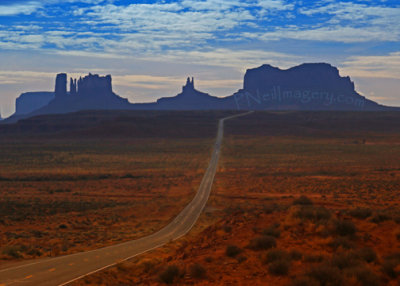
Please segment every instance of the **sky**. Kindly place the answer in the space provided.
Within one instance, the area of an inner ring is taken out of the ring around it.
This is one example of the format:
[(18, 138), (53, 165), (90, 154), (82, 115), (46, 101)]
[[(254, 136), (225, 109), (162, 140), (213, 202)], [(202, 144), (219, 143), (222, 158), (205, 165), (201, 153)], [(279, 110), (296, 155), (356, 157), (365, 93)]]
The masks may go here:
[(70, 76), (77, 77), (88, 73), (109, 74), (113, 75), (113, 88), (116, 93), (132, 102), (149, 102), (163, 96), (173, 96), (180, 92), (187, 76), (194, 76), (196, 88), (215, 96), (228, 96), (242, 87), (244, 74), (247, 69), (269, 64), (285, 69), (306, 62), (326, 62), (338, 67), (342, 76), (350, 76), (361, 94), (382, 104), (400, 106), (400, 2), (395, 0), (334, 1), (330, 0), (304, 1), (269, 0), (215, 0), (137, 1), (115, 0), (0, 0), (0, 112), (4, 118), (14, 112), (15, 100), (23, 91), (53, 91), (56, 72), (67, 72)]

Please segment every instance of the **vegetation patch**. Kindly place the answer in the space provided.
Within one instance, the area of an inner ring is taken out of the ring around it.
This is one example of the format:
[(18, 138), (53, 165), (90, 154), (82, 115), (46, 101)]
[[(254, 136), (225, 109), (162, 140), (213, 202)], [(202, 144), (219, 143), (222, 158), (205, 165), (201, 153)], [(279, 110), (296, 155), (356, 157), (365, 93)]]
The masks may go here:
[(349, 215), (355, 218), (362, 219), (366, 219), (372, 215), (372, 210), (368, 208), (362, 208), (358, 207), (353, 209), (352, 208), (349, 212)]
[(204, 279), (206, 276), (206, 270), (201, 264), (197, 263), (193, 264), (189, 267), (189, 272), (191, 276), (192, 277), (196, 279)]
[(276, 247), (276, 241), (275, 237), (267, 235), (261, 235), (263, 236), (259, 236), (252, 239), (249, 244), (248, 247), (253, 250), (266, 250), (271, 248)]
[(357, 230), (354, 224), (351, 220), (334, 220), (333, 223), (333, 228), (334, 234), (336, 234), (340, 236), (353, 236), (355, 235)]
[(243, 251), (242, 249), (235, 245), (229, 245), (226, 247), (225, 254), (229, 257), (235, 257)]
[(303, 195), (293, 201), (293, 205), (297, 205), (308, 206), (313, 205), (313, 203), (311, 199), (306, 196)]
[(161, 282), (168, 284), (172, 284), (179, 276), (179, 268), (175, 265), (169, 265), (159, 274), (159, 278)]

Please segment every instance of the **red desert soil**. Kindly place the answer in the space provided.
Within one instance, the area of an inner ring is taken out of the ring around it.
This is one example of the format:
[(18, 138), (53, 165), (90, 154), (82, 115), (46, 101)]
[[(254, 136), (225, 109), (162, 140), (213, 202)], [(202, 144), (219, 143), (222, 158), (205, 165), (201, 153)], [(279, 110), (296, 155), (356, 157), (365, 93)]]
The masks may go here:
[[(311, 126), (312, 132), (297, 135), (296, 127), (305, 123), (305, 118), (324, 116), (319, 113), (301, 114), (256, 114), (227, 123), (222, 156), (209, 202), (199, 221), (189, 235), (164, 247), (77, 281), (72, 285), (162, 285), (169, 283), (180, 285), (391, 285), (399, 285), (400, 267), (400, 114), (392, 114), (381, 120), (395, 122), (395, 126), (382, 131), (373, 126), (369, 129), (362, 125), (363, 116), (370, 121), (376, 114), (354, 114), (355, 120), (361, 122), (361, 127), (350, 132), (337, 126), (329, 133), (326, 126)], [(284, 129), (268, 127), (266, 117), (281, 118)], [(351, 115), (338, 113), (331, 115), (341, 121), (351, 120)], [(254, 122), (260, 125), (254, 128)]]
[[(192, 231), (185, 237), (160, 248), (74, 282), (72, 285), (162, 285), (169, 283), (180, 285), (342, 285), (399, 285), (400, 263), (400, 113), (301, 112), (287, 113), (257, 112), (251, 115), (227, 122), (221, 159), (208, 205)], [(197, 164), (197, 176), (191, 180), (192, 193), (196, 187), (194, 183), (201, 178), (207, 159), (201, 156)], [(172, 207), (172, 202), (165, 207)]]

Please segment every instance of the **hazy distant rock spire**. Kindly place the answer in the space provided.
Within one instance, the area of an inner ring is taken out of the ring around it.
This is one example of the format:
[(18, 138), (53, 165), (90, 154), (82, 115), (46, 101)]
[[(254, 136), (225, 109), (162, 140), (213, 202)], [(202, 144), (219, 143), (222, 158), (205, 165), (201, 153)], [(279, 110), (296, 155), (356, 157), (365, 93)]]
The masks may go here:
[(65, 73), (59, 73), (61, 74), (57, 74), (55, 88), (55, 96), (58, 97), (66, 96), (67, 94), (67, 74)]
[(190, 80), (190, 77), (188, 77), (186, 83), (186, 85), (182, 87), (182, 92), (192, 91), (195, 90), (194, 85), (194, 80), (193, 76)]

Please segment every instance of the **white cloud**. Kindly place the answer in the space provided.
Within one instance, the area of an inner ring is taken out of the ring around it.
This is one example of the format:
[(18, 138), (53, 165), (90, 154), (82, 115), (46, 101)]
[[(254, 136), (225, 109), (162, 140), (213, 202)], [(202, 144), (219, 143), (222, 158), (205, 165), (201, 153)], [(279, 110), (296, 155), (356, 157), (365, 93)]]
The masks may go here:
[[(351, 2), (340, 2), (328, 1), (327, 3), (323, 2), (312, 7), (303, 7), (299, 9), (299, 13), (315, 18), (320, 17), (321, 21), (313, 27), (299, 27), (295, 30), (291, 30), (281, 29), (279, 36), (298, 39), (351, 43), (373, 41), (400, 41), (400, 35), (400, 7), (390, 7), (373, 4), (362, 4)], [(323, 21), (324, 17), (328, 19)]]
[(40, 2), (36, 1), (31, 1), (24, 3), (20, 3), (8, 5), (0, 5), (0, 16), (9, 16), (22, 14), (29, 15), (31, 14), (43, 6)]
[(103, 0), (40, 0), (42, 1), (34, 0), (26, 0), (28, 1), (10, 2), (4, 4), (0, 4), (0, 16), (8, 16), (21, 15), (21, 14), (25, 15), (29, 15), (33, 13), (47, 5), (56, 4), (60, 2), (65, 2), (72, 3), (77, 2), (91, 4), (98, 4), (104, 2), (114, 2), (111, 0), (107, 0), (109, 1)]
[(264, 10), (263, 12), (265, 15), (267, 11), (275, 10), (276, 11), (289, 10), (293, 10), (294, 8), (294, 4), (292, 3), (288, 4), (284, 1), (278, 0), (258, 0), (256, 5)]
[[(228, 30), (240, 25), (241, 21), (254, 20), (254, 18), (247, 10), (239, 9), (230, 9), (237, 6), (225, 5), (223, 0), (221, 5), (216, 1), (199, 2), (193, 9), (185, 10), (185, 8), (194, 6), (193, 1), (184, 1), (181, 5), (177, 3), (163, 4), (131, 4), (127, 6), (108, 5), (102, 6), (95, 6), (85, 10), (85, 15), (92, 19), (92, 23), (111, 24), (115, 25), (117, 29), (122, 29), (126, 31), (145, 32), (158, 31), (162, 31), (170, 33), (180, 32), (182, 37), (187, 37), (195, 33), (199, 33), (203, 34), (219, 30)], [(210, 9), (201, 9), (202, 5)], [(217, 8), (212, 10), (210, 7)]]
[(376, 41), (383, 41), (381, 42), (390, 41), (400, 41), (400, 30), (393, 31), (388, 29), (384, 30), (378, 27), (371, 26), (362, 28), (336, 25), (333, 26), (316, 28), (301, 29), (297, 27), (280, 28), (274, 31), (261, 34), (254, 34), (253, 37), (260, 38), (266, 41), (273, 40), (288, 39), (305, 40), (329, 42), (354, 43), (358, 43)]

